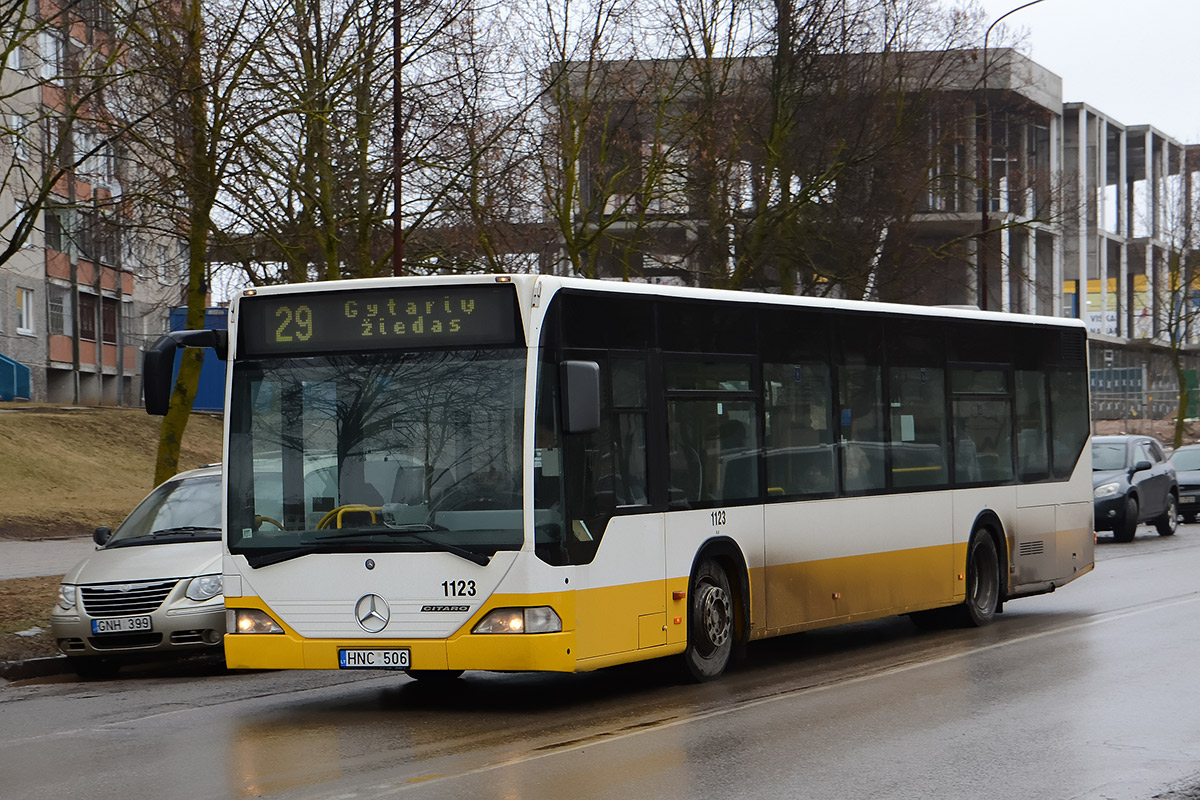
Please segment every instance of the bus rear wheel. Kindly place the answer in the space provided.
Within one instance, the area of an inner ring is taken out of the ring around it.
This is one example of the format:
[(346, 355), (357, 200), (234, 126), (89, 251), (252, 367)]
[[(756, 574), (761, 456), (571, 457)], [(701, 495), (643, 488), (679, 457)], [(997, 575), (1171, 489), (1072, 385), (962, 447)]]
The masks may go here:
[(715, 561), (708, 558), (699, 564), (692, 578), (689, 594), (688, 641), (684, 659), (690, 677), (698, 683), (717, 679), (725, 670), (730, 660), (734, 645), (734, 604), (729, 580), (725, 570)]
[(966, 571), (966, 596), (962, 609), (963, 622), (977, 628), (993, 622), (1000, 604), (1000, 589), (1001, 583), (999, 557), (995, 541), (987, 530), (979, 529), (973, 534), (968, 547)]

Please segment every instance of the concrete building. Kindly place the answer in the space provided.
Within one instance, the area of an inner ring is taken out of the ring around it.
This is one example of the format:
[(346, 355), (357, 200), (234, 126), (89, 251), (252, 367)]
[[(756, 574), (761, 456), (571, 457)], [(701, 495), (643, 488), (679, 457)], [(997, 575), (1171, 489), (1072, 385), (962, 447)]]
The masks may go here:
[(136, 405), (140, 403), (140, 349), (166, 329), (169, 305), (179, 303), (183, 271), (178, 237), (131, 227), (123, 187), (135, 183), (138, 166), (126, 157), (115, 134), (121, 119), (104, 108), (96, 64), (106, 64), (114, 42), (114, 26), (102, 2), (63, 3), (28, 4), (29, 14), (1, 36), (5, 56), (0, 79), (0, 253), (16, 241), (22, 242), (0, 265), (0, 353), (30, 368), (31, 400), (96, 405)]

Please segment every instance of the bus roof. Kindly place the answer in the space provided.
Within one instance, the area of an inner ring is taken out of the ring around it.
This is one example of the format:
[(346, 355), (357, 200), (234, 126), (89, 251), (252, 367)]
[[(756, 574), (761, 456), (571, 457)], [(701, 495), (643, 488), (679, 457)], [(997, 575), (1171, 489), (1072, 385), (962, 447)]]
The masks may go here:
[(427, 286), (510, 282), (527, 291), (540, 290), (540, 295), (552, 294), (562, 289), (600, 293), (645, 295), (655, 297), (774, 305), (880, 314), (985, 321), (1014, 325), (1047, 325), (1066, 328), (1085, 329), (1084, 321), (1078, 319), (980, 310), (974, 307), (954, 306), (935, 306), (777, 294), (757, 291), (717, 289), (535, 274), (476, 274), (369, 278), (259, 287), (241, 292), (234, 299), (261, 294), (377, 289), (387, 286)]

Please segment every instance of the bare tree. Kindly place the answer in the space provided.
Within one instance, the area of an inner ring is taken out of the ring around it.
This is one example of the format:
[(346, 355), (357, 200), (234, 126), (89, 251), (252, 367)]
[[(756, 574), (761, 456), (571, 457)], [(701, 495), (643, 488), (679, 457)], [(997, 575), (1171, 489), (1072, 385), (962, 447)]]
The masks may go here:
[[(224, 4), (210, 4), (197, 0), (149, 0), (130, 6), (122, 18), (129, 59), (119, 88), (110, 101), (128, 118), (137, 120), (126, 135), (126, 144), (141, 173), (130, 188), (134, 211), (128, 224), (182, 239), (187, 242), (187, 328), (203, 328), (208, 282), (208, 248), (213, 232), (220, 228), (221, 189), (254, 129), (278, 113), (245, 92), (246, 75), (274, 29), (274, 16), (261, 14), (249, 0)], [(196, 391), (203, 352), (188, 348), (183, 354), (168, 413), (162, 424), (155, 480), (159, 483), (177, 471), (179, 451)]]
[(1157, 317), (1161, 320), (1160, 336), (1165, 339), (1177, 382), (1178, 400), (1172, 447), (1182, 447), (1190, 399), (1185, 357), (1200, 337), (1200, 257), (1200, 230), (1196, 214), (1200, 206), (1200, 148), (1187, 147), (1176, 151), (1159, 188), (1159, 203), (1150, 202), (1161, 211), (1144, 221), (1151, 234), (1165, 242), (1162, 273), (1157, 281), (1151, 275), (1149, 285), (1158, 296), (1149, 300), (1158, 307)]
[[(237, 254), (252, 284), (372, 276), (380, 272), (388, 257), (376, 233), (386, 222), (392, 197), (391, 152), (387, 136), (392, 117), (391, 14), (386, 7), (357, 0), (294, 0), (250, 71), (246, 91), (279, 112), (266, 123), (256, 127), (222, 191), (228, 216), (220, 245)], [(270, 14), (273, 4), (261, 3), (259, 13)]]

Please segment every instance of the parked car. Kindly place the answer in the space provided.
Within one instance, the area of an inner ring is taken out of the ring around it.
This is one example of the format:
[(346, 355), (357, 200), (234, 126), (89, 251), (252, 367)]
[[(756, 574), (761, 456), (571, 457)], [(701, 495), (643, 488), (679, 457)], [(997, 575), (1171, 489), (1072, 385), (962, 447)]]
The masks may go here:
[(1095, 531), (1111, 530), (1118, 542), (1132, 541), (1139, 522), (1152, 522), (1161, 536), (1174, 535), (1178, 525), (1179, 492), (1175, 468), (1167, 458), (1160, 443), (1150, 436), (1123, 435), (1092, 437), (1092, 447)]
[(49, 622), (59, 650), (67, 656), (74, 671), (82, 678), (111, 677), (125, 662), (196, 652), (220, 653), (226, 626), (221, 571), (221, 470), (217, 465), (180, 473), (154, 489), (115, 531), (99, 526), (93, 535), (98, 550), (65, 574)]
[(1194, 523), (1200, 513), (1200, 445), (1186, 445), (1173, 452), (1169, 459), (1176, 471), (1179, 493), (1179, 505), (1181, 516), (1185, 522)]

